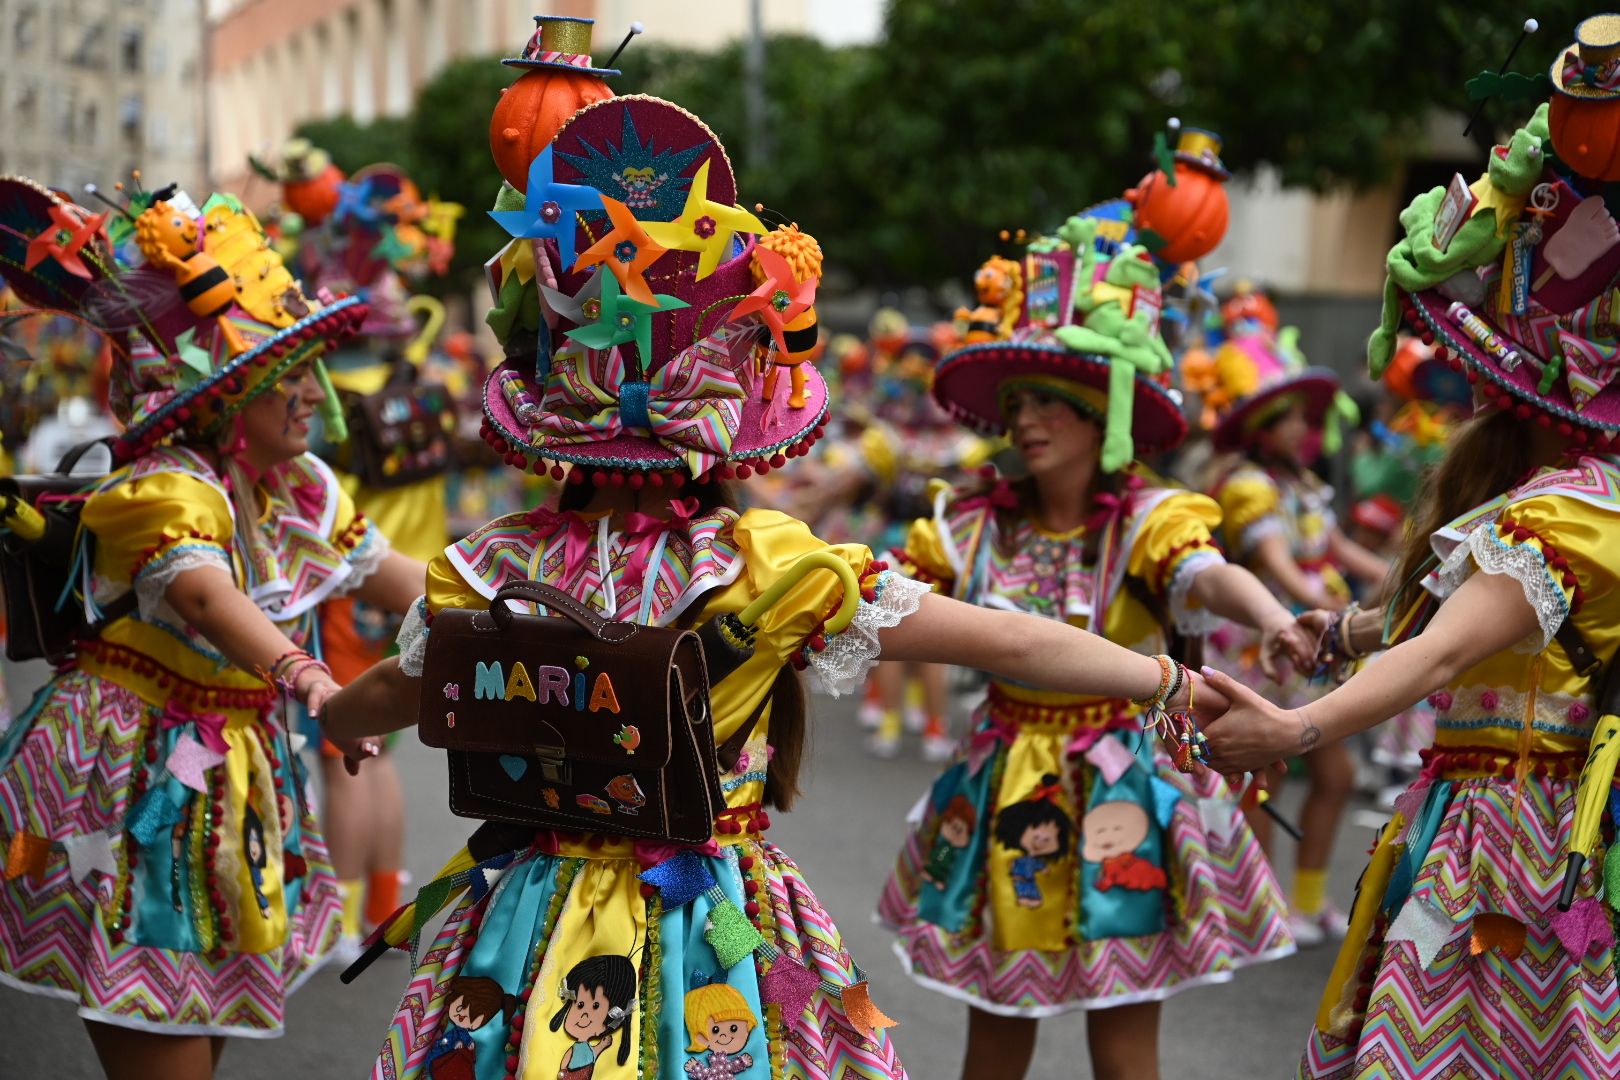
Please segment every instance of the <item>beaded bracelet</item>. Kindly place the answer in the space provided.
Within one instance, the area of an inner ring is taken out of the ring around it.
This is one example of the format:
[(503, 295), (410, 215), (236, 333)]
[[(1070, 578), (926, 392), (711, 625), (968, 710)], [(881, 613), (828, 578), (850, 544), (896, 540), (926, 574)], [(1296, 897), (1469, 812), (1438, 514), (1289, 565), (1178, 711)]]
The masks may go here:
[(1130, 699), (1132, 704), (1154, 711), (1162, 709), (1163, 705), (1172, 696), (1171, 689), (1175, 669), (1180, 666), (1168, 656), (1160, 654), (1152, 657), (1161, 667), (1161, 676), (1159, 684), (1154, 692), (1144, 697)]
[(328, 665), (316, 658), (306, 656), (306, 658), (292, 665), (285, 676), (277, 680), (279, 685), (288, 696), (297, 697), (296, 685), (299, 677), (306, 671), (312, 668), (325, 674), (328, 679), (332, 679), (332, 672)]
[(1356, 651), (1353, 644), (1353, 630), (1352, 623), (1353, 617), (1361, 611), (1359, 603), (1353, 601), (1341, 612), (1337, 622), (1337, 635), (1342, 654), (1352, 662), (1361, 659), (1363, 654)]

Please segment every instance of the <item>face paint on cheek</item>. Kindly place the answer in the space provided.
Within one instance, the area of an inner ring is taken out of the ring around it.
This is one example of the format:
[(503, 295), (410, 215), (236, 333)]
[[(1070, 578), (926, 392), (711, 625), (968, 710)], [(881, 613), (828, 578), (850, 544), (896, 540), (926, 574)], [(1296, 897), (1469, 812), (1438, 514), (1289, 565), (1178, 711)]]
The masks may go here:
[(283, 390), (277, 390), (285, 395), (285, 411), (283, 431), (283, 437), (291, 437), (293, 432), (294, 416), (297, 407), (298, 399), (296, 394), (287, 393)]

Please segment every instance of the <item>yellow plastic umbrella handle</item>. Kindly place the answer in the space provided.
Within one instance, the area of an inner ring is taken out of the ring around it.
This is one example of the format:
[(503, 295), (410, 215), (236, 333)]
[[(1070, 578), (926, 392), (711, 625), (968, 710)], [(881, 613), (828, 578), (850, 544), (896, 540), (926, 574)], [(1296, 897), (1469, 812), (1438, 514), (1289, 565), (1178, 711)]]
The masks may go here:
[(859, 583), (853, 570), (846, 561), (827, 551), (818, 551), (803, 556), (760, 596), (742, 610), (738, 617), (745, 625), (754, 626), (762, 615), (781, 600), (785, 594), (801, 582), (806, 575), (816, 569), (826, 569), (837, 575), (843, 586), (843, 595), (840, 609), (826, 622), (826, 633), (835, 634), (845, 629), (856, 613), (860, 592)]
[(43, 516), (31, 505), (19, 497), (7, 495), (0, 502), (0, 526), (12, 532), (25, 541), (38, 541), (44, 536), (47, 524)]
[(1589, 756), (1582, 770), (1577, 789), (1566, 875), (1558, 902), (1558, 909), (1568, 911), (1573, 902), (1582, 866), (1597, 842), (1603, 814), (1607, 806), (1610, 790), (1620, 758), (1620, 717), (1606, 712), (1596, 724), (1591, 738)]
[(413, 295), (406, 301), (405, 308), (410, 314), (425, 313), (426, 317), (419, 332), (403, 350), (403, 357), (415, 366), (420, 367), (428, 357), (431, 346), (437, 340), (446, 320), (446, 314), (442, 303), (434, 297), (425, 295)]

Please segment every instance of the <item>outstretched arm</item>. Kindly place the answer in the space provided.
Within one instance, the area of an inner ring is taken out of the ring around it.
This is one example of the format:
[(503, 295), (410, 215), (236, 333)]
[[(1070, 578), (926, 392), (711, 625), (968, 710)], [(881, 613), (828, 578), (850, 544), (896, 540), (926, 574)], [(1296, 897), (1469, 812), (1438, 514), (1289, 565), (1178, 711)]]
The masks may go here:
[(355, 595), (367, 603), (396, 615), (403, 615), (424, 591), (426, 578), (426, 565), (397, 551), (390, 551), (376, 568), (355, 590)]
[(1266, 572), (1291, 599), (1302, 607), (1338, 610), (1345, 604), (1328, 594), (1308, 578), (1295, 561), (1284, 536), (1274, 533), (1260, 539), (1255, 546), (1251, 560), (1258, 568)]
[(1275, 657), (1280, 650), (1286, 653), (1296, 669), (1309, 672), (1314, 660), (1317, 641), (1297, 625), (1294, 617), (1249, 570), (1235, 564), (1218, 563), (1206, 567), (1197, 574), (1190, 591), (1191, 595), (1203, 607), (1216, 615), (1258, 631), (1262, 635), (1260, 661), (1266, 675), (1275, 680), (1277, 676)]
[(1369, 586), (1377, 587), (1382, 585), (1389, 572), (1388, 562), (1352, 539), (1339, 529), (1335, 528), (1329, 533), (1329, 547), (1333, 556), (1350, 574)]
[(1320, 700), (1298, 710), (1281, 710), (1224, 674), (1207, 672), (1210, 684), (1233, 701), (1229, 713), (1204, 728), (1212, 749), (1212, 767), (1227, 773), (1253, 770), (1371, 727), (1403, 711), (1431, 693), (1447, 685), (1471, 667), (1540, 630), (1538, 619), (1519, 582), (1505, 574), (1475, 573), (1442, 604), (1423, 633), (1390, 649), (1381, 659)]
[(397, 655), (383, 660), (369, 668), (346, 687), (329, 699), (319, 717), (322, 729), (328, 738), (341, 739), (377, 735), (411, 726), (417, 722), (420, 679), (406, 675), (399, 670), (399, 659)]
[[(1094, 634), (1053, 619), (975, 606), (935, 594), (922, 596), (918, 612), (879, 632), (882, 659), (954, 664), (978, 669), (1005, 678), (1047, 690), (1130, 699), (1150, 698), (1160, 684), (1161, 667), (1153, 658), (1131, 651)], [(1224, 707), (1224, 699), (1200, 687), (1196, 699), (1200, 715), (1215, 715)], [(1185, 692), (1173, 704), (1185, 704)]]

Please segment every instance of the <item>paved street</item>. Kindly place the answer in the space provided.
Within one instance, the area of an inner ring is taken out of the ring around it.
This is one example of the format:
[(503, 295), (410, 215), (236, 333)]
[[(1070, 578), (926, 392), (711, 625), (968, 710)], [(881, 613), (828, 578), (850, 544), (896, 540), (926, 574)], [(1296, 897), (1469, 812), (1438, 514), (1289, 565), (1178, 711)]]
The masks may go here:
[[(807, 798), (795, 813), (775, 815), (771, 836), (801, 865), (822, 901), (841, 926), (854, 956), (869, 970), (875, 1001), (901, 1024), (894, 1034), (911, 1075), (919, 1080), (953, 1080), (959, 1074), (965, 1007), (914, 985), (898, 968), (888, 934), (870, 922), (870, 913), (903, 831), (903, 817), (936, 770), (917, 759), (915, 739), (909, 739), (904, 757), (880, 763), (862, 751), (851, 704), (818, 699)], [(1167, 1003), (1161, 1044), (1166, 1078), (1264, 1078), (1290, 1076), (1334, 956), (1326, 947), (1239, 974), (1231, 984), (1188, 991)], [(331, 969), (318, 974), (292, 1000), (285, 1038), (261, 1042), (232, 1041), (220, 1067), (222, 1080), (321, 1080), (364, 1077), (405, 978), (405, 961), (395, 954), (378, 963), (356, 985), (344, 987)], [(0, 1078), (98, 1076), (93, 1054), (70, 1005), (0, 989)], [(442, 757), (406, 739), (400, 758), (410, 796), (410, 870), (424, 881), (469, 830), (445, 810)], [(1072, 1014), (1044, 1022), (1032, 1076), (1041, 1080), (1087, 1076), (1084, 1019)], [(1335, 900), (1346, 908), (1370, 838), (1366, 826), (1350, 823), (1342, 836), (1331, 889)]]

